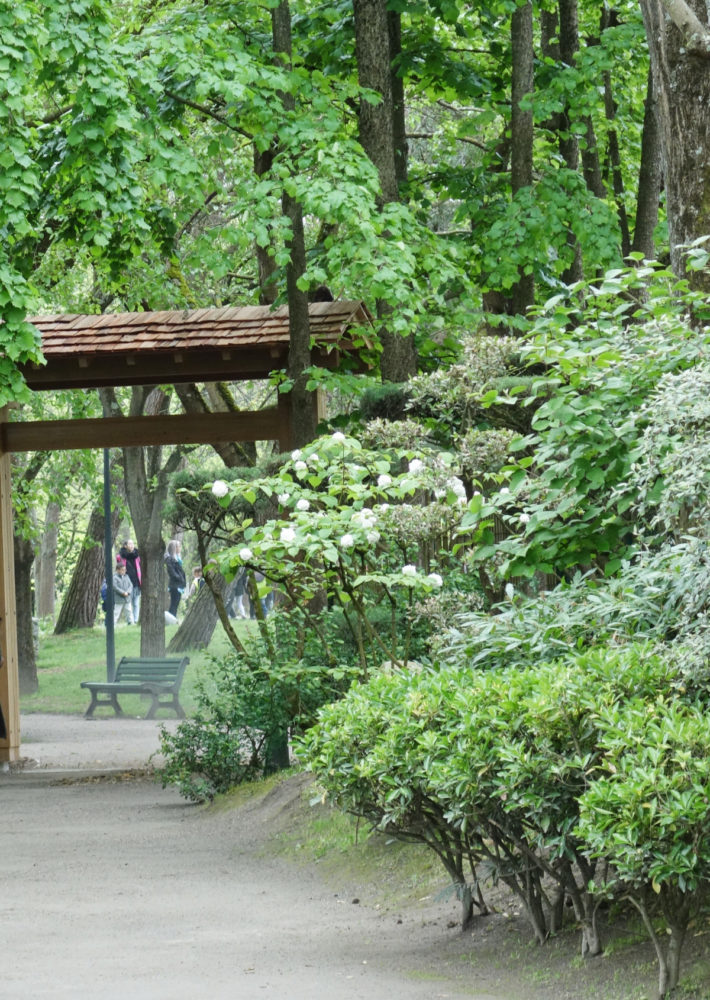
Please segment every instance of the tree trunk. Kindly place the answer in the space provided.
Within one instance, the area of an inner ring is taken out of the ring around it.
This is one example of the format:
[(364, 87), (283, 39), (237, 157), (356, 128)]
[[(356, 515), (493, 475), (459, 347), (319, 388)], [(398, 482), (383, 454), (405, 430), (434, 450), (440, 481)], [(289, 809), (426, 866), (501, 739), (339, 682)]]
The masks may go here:
[[(707, 168), (710, 157), (710, 59), (707, 54), (710, 38), (707, 7), (703, 0), (692, 0), (675, 5), (698, 24), (691, 32), (695, 37), (695, 48), (704, 43), (705, 55), (693, 50), (693, 37), (672, 20), (661, 0), (640, 0), (649, 48), (654, 90), (657, 100), (658, 120), (670, 242), (671, 264), (676, 274), (684, 274), (684, 246), (710, 232), (710, 175)], [(710, 279), (702, 272), (695, 272), (690, 279), (699, 287), (706, 288)]]
[[(92, 511), (83, 544), (62, 603), (54, 631), (55, 635), (63, 634), (73, 629), (82, 628), (91, 628), (95, 623), (100, 597), (101, 583), (105, 575), (104, 534), (104, 513), (102, 508), (98, 507)], [(113, 507), (111, 517), (112, 542), (115, 540), (119, 524), (119, 510)]]
[(20, 695), (35, 693), (39, 689), (34, 639), (32, 596), (32, 573), (35, 555), (32, 541), (15, 534), (14, 539), (15, 593), (17, 612), (17, 629), (19, 680)]
[(37, 617), (41, 619), (54, 618), (55, 609), (58, 526), (60, 511), (59, 503), (53, 501), (49, 501), (46, 509), (44, 530), (42, 534), (35, 570), (35, 589)]
[[(511, 185), (513, 198), (522, 190), (533, 185), (533, 107), (521, 107), (523, 100), (533, 92), (534, 82), (533, 20), (531, 2), (527, 2), (513, 11), (511, 22), (512, 58), (511, 133)], [(520, 279), (511, 291), (512, 313), (523, 314), (534, 301), (534, 280), (532, 272), (526, 275), (521, 268)]]
[[(382, 204), (399, 201), (399, 183), (406, 178), (406, 145), (403, 132), (404, 106), (401, 80), (394, 78), (393, 61), (399, 54), (400, 34), (400, 14), (387, 9), (387, 0), (354, 0), (355, 50), (360, 85), (379, 93), (382, 99), (377, 106), (362, 100), (359, 107), (359, 140), (377, 170), (380, 182)], [(413, 335), (404, 337), (387, 329), (387, 319), (394, 309), (386, 302), (377, 302), (376, 315), (382, 322), (378, 332), (382, 343), (381, 371), (383, 380), (401, 383), (417, 371), (416, 349)]]
[[(291, 428), (292, 443), (297, 446), (305, 445), (316, 437), (317, 417), (314, 392), (307, 389), (308, 376), (305, 370), (311, 366), (311, 343), (308, 301), (307, 293), (298, 287), (298, 282), (306, 270), (305, 242), (301, 204), (284, 190), (282, 198), (283, 214), (289, 219), (291, 231), (288, 242), (289, 258), (286, 271), (289, 314), (289, 338), (288, 375), (292, 385), (290, 392)], [(288, 2), (282, 2), (272, 12), (273, 50), (283, 57), (285, 62), (290, 65), (292, 48), (290, 7)], [(295, 100), (291, 94), (283, 93), (282, 98), (286, 112), (294, 112)]]
[[(540, 44), (542, 56), (567, 66), (573, 66), (576, 60), (579, 47), (578, 13), (577, 0), (559, 0), (557, 12), (540, 10)], [(569, 103), (565, 102), (562, 111), (551, 116), (544, 126), (556, 134), (560, 154), (568, 170), (578, 173), (579, 167), (579, 141), (571, 120)], [(583, 279), (583, 262), (580, 244), (570, 224), (567, 231), (567, 244), (571, 251), (572, 259), (562, 275), (562, 281), (567, 285)]]
[[(189, 650), (206, 648), (212, 639), (219, 617), (213, 594), (206, 584), (199, 591), (167, 648), (168, 653), (184, 652)], [(228, 585), (222, 576), (214, 574), (213, 579), (224, 601), (227, 605), (237, 584), (236, 579)]]
[(398, 68), (397, 61), (401, 54), (401, 15), (398, 11), (388, 10), (387, 14), (390, 49), (390, 73), (392, 97), (392, 133), (394, 150), (396, 179), (398, 186), (407, 182), (408, 174), (408, 145), (406, 139), (406, 112), (404, 86), (404, 80)]
[[(276, 266), (275, 257), (269, 251), (270, 247), (255, 243), (255, 251), (258, 269), (259, 289), (259, 304), (264, 305), (270, 305), (276, 300), (278, 292), (276, 280)], [(273, 147), (260, 151), (255, 145), (253, 155), (254, 171), (258, 179), (270, 171), (273, 163)]]
[[(165, 605), (167, 582), (164, 565), (165, 543), (163, 537), (163, 510), (167, 497), (170, 477), (180, 466), (184, 453), (181, 448), (174, 448), (162, 465), (163, 450), (161, 446), (123, 448), (123, 455), (125, 490), (141, 561), (142, 576), (140, 625), (141, 629), (140, 655), (146, 657), (162, 657), (165, 653)], [(167, 412), (170, 397), (160, 388), (133, 386), (129, 411), (131, 416), (152, 415)], [(105, 416), (121, 415), (113, 389), (99, 389)]]
[(632, 251), (640, 253), (647, 259), (656, 259), (654, 235), (659, 213), (659, 201), (662, 183), (662, 173), (657, 108), (657, 103), (653, 86), (653, 73), (649, 69), (642, 138), (634, 235)]
[[(94, 627), (99, 604), (101, 583), (105, 575), (105, 558), (104, 549), (105, 527), (103, 506), (97, 506), (92, 510), (86, 532), (70, 582), (62, 602), (54, 631), (55, 635), (63, 634), (73, 629)], [(122, 471), (122, 457), (113, 457), (111, 464), (111, 488), (113, 495), (120, 498), (122, 504), (112, 504), (111, 515), (111, 539), (114, 546), (119, 526), (121, 506), (126, 497)]]
[[(624, 188), (621, 158), (619, 147), (618, 136), (614, 123), (616, 118), (616, 103), (613, 96), (611, 72), (607, 71), (603, 73), (605, 116), (609, 123), (608, 134), (608, 159), (614, 196), (619, 222), (621, 250), (622, 257), (626, 260), (631, 250), (631, 240), (627, 214), (624, 199)], [(618, 25), (616, 12), (604, 7), (601, 16), (601, 28), (602, 34), (607, 28)]]

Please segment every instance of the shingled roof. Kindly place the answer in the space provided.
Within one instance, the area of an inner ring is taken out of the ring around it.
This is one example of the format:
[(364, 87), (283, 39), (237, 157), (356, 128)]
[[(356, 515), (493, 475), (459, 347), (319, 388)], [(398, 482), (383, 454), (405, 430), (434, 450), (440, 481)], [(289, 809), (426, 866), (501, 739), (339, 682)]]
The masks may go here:
[[(103, 386), (264, 378), (286, 365), (289, 341), (288, 307), (273, 309), (267, 305), (194, 310), (86, 315), (60, 314), (29, 319), (40, 331), (46, 365), (25, 365), (22, 370), (30, 389), (82, 388)], [(360, 301), (340, 301), (312, 303), (309, 308), (314, 364), (336, 368), (342, 353), (356, 352), (354, 329), (371, 325), (371, 315)]]

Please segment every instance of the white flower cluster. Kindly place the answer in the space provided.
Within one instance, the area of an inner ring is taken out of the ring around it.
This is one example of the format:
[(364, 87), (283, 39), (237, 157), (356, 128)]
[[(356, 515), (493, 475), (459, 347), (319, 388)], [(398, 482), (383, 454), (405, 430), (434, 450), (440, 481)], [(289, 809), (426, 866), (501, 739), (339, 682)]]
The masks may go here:
[(459, 503), (465, 503), (467, 499), (466, 490), (463, 481), (457, 477), (451, 477), (447, 482), (447, 487), (456, 497)]
[(222, 480), (216, 480), (213, 484), (211, 489), (212, 493), (215, 497), (220, 498), (226, 496), (229, 491), (227, 483)]
[(352, 522), (365, 529), (372, 527), (376, 523), (377, 519), (374, 511), (370, 508), (365, 507), (354, 512), (351, 518)]
[(240, 548), (239, 555), (240, 559), (244, 562), (248, 562), (253, 560), (253, 553), (251, 549), (247, 547)]

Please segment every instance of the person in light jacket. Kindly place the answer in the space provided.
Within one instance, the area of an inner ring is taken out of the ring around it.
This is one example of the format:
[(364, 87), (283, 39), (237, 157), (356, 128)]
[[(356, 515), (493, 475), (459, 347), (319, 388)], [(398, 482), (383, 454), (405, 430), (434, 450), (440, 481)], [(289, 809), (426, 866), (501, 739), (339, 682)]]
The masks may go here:
[(126, 573), (126, 564), (119, 556), (113, 578), (114, 612), (114, 624), (117, 624), (123, 612), (125, 611), (126, 620), (128, 624), (132, 624), (132, 607), (131, 603), (132, 589), (132, 585), (130, 580)]

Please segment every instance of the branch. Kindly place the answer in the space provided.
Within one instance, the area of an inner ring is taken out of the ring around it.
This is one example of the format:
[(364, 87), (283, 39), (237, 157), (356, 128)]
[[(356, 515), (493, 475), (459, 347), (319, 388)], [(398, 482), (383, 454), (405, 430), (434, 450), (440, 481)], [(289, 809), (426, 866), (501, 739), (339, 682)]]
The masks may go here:
[(710, 32), (707, 25), (703, 24), (685, 0), (661, 0), (662, 5), (667, 14), (681, 32), (689, 52), (710, 59)]
[(73, 109), (74, 105), (70, 104), (60, 108), (48, 115), (30, 122), (25, 122), (26, 126), (31, 128), (43, 125), (51, 124), (58, 120)]
[(189, 107), (199, 113), (216, 121), (231, 130), (241, 135), (250, 141), (252, 141), (254, 137), (244, 129), (232, 124), (220, 115), (208, 108), (181, 96), (173, 91), (165, 91), (166, 95), (177, 102)]

